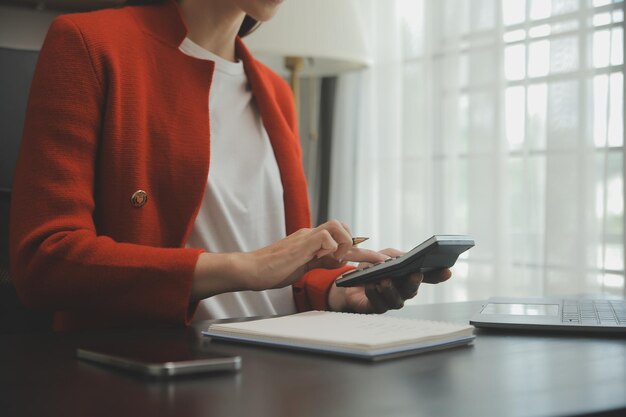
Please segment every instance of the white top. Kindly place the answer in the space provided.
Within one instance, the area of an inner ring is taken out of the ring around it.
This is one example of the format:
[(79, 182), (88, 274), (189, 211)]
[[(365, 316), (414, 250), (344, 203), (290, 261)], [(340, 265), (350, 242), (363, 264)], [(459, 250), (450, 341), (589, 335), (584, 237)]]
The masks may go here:
[[(215, 67), (209, 96), (210, 126), (210, 159), (208, 180), (200, 209), (187, 242), (187, 247), (203, 248), (210, 252), (229, 252), (252, 251), (283, 238), (286, 234), (282, 184), (278, 167), (269, 139), (250, 89), (242, 62), (232, 62), (224, 59), (203, 48), (186, 38), (180, 45), (181, 52), (196, 58), (214, 61)], [(221, 294), (202, 301), (198, 307), (194, 320), (216, 319), (294, 313), (296, 310), (290, 286), (286, 288), (256, 292), (249, 291)]]

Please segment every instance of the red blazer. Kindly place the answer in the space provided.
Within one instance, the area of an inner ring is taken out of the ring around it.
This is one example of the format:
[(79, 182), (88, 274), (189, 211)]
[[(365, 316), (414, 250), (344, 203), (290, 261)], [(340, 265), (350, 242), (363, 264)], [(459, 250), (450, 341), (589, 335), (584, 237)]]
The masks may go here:
[[(192, 274), (201, 249), (183, 248), (200, 206), (209, 170), (209, 126), (208, 97), (214, 63), (193, 58), (177, 50), (187, 31), (174, 0), (168, 0), (159, 4), (61, 16), (54, 20), (42, 48), (31, 89), (22, 143), (13, 187), (11, 219), (11, 246), (12, 270), (18, 295), (27, 306), (56, 311), (55, 329), (65, 330), (89, 327), (146, 325), (152, 323), (189, 323), (194, 311), (190, 306)], [(240, 39), (236, 41), (237, 55), (242, 61), (277, 159), (283, 185), (287, 233), (310, 226), (310, 216), (292, 95), (285, 81), (252, 57)], [(327, 295), (334, 278), (345, 270), (313, 270), (292, 287), (298, 310), (327, 309)], [(136, 208), (130, 199), (138, 189), (147, 192), (147, 203)]]

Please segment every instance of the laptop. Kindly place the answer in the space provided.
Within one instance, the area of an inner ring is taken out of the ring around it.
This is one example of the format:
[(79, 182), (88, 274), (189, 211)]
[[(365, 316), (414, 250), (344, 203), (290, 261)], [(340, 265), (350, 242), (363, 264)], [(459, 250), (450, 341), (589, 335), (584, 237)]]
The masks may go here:
[(564, 298), (519, 298), (491, 297), (470, 320), (470, 324), (476, 327), (493, 328), (572, 331), (597, 332), (613, 332), (626, 334), (626, 300), (593, 299), (579, 298), (568, 299)]

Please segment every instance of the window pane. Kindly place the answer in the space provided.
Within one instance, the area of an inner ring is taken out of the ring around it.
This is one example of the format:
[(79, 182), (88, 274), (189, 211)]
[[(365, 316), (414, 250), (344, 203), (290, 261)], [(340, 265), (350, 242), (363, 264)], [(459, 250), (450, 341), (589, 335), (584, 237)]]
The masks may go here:
[(516, 248), (521, 244), (525, 247), (523, 251), (514, 250), (511, 256), (521, 262), (536, 264), (541, 263), (542, 244), (541, 239), (544, 230), (545, 200), (545, 155), (536, 154), (528, 158), (520, 156), (511, 156), (506, 165), (506, 186), (503, 190), (506, 204), (507, 230), (511, 232), (511, 237), (519, 242)]
[(402, 218), (403, 230), (407, 232), (402, 234), (403, 241), (401, 247), (412, 247), (415, 243), (406, 242), (405, 239), (409, 240), (414, 239), (411, 235), (416, 234), (421, 236), (429, 234), (432, 230), (432, 214), (428, 205), (423, 203), (432, 197), (433, 182), (431, 178), (433, 167), (426, 157), (410, 157), (402, 159), (401, 170), (401, 174), (403, 178), (412, 178), (420, 180), (402, 185), (401, 202), (402, 213), (406, 213)]
[(479, 153), (492, 152), (496, 143), (494, 139), (496, 134), (495, 125), (495, 94), (486, 92), (478, 92), (470, 94), (469, 109), (469, 120), (470, 124), (469, 129), (469, 149), (471, 153)]
[(606, 146), (607, 138), (607, 127), (608, 115), (607, 111), (608, 103), (608, 75), (599, 75), (594, 77), (593, 84), (593, 134), (595, 146), (600, 147)]
[(463, 95), (459, 97), (458, 104), (458, 130), (459, 141), (458, 148), (459, 152), (464, 152), (465, 154), (468, 150), (469, 134), (469, 99), (467, 95)]
[(576, 261), (584, 251), (584, 248), (579, 240), (580, 236), (583, 207), (578, 203), (581, 189), (581, 182), (582, 176), (578, 155), (571, 153), (553, 152), (548, 155), (546, 169), (546, 199), (544, 208), (547, 212), (545, 220), (546, 258), (546, 264), (567, 268), (574, 267)]
[(612, 152), (607, 156), (606, 201), (606, 212), (605, 210), (606, 220), (605, 233), (609, 235), (620, 236), (623, 234), (623, 213), (624, 209), (623, 178), (623, 164), (622, 155), (617, 153)]
[(623, 27), (616, 27), (612, 29), (611, 48), (611, 65), (619, 65), (623, 64), (623, 53), (624, 49), (623, 40)]
[(552, 0), (552, 15), (556, 15), (568, 13), (576, 11), (578, 8), (579, 0)]
[[(527, 231), (531, 232), (536, 238), (532, 240), (537, 243), (543, 236), (545, 229), (545, 220), (546, 212), (545, 208), (546, 202), (546, 171), (547, 157), (543, 154), (536, 154), (529, 157), (527, 161), (527, 168), (525, 172), (526, 194), (528, 225)], [(540, 245), (538, 245), (538, 250), (542, 250)]]
[(471, 86), (478, 86), (492, 84), (497, 79), (496, 74), (496, 70), (497, 66), (494, 51), (488, 48), (482, 48), (480, 49), (475, 49), (469, 53), (469, 69), (470, 73), (469, 82)]
[(506, 93), (506, 104), (505, 123), (506, 137), (509, 149), (513, 150), (522, 148), (524, 142), (525, 128), (525, 92), (524, 87), (520, 86), (507, 88)]
[(520, 80), (525, 78), (525, 69), (526, 65), (525, 52), (525, 45), (521, 44), (517, 44), (505, 48), (505, 64), (504, 62), (506, 80)]
[(574, 148), (578, 146), (579, 128), (578, 81), (558, 81), (550, 84), (548, 88), (548, 147), (560, 149)]
[(442, 191), (447, 197), (445, 207), (440, 207), (436, 210), (442, 211), (446, 226), (456, 230), (461, 230), (461, 233), (467, 233), (469, 220), (468, 215), (470, 199), (468, 195), (468, 186), (469, 178), (467, 158), (446, 158), (440, 165), (441, 172), (445, 172), (444, 180), (442, 183)]
[[(466, 137), (462, 133), (460, 123), (466, 123), (458, 119), (464, 114), (460, 112), (459, 105), (459, 95), (452, 93), (443, 96), (441, 100), (441, 104), (443, 112), (446, 116), (446, 122), (441, 125), (441, 134), (442, 142), (441, 146), (443, 155), (450, 156), (457, 155), (467, 150)], [(424, 125), (424, 121), (421, 121), (416, 123)], [(413, 116), (414, 120), (417, 117)]]
[(578, 56), (579, 50), (578, 45), (578, 41), (576, 37), (570, 36), (572, 37), (564, 37), (553, 39), (550, 46), (550, 69), (552, 73), (558, 73), (575, 71), (578, 67)]
[[(596, 155), (596, 173), (595, 196), (595, 217), (601, 228), (605, 212), (605, 204), (606, 200), (605, 195), (605, 183), (606, 159), (606, 155), (604, 153)], [(599, 253), (598, 258), (600, 260), (597, 266), (600, 268), (602, 267), (602, 258), (601, 253), (602, 249), (600, 246), (597, 253)]]
[(403, 66), (403, 85), (412, 87), (404, 90), (402, 95), (403, 99), (402, 112), (402, 128), (403, 132), (402, 153), (407, 157), (426, 157), (425, 153), (428, 148), (428, 143), (429, 139), (425, 129), (426, 102), (425, 97), (427, 97), (424, 69), (424, 65), (422, 61), (408, 63)]
[(594, 32), (593, 37), (593, 64), (594, 68), (600, 68), (608, 66), (609, 64), (610, 33), (608, 29)]
[[(492, 29), (495, 25), (495, 15), (496, 5), (495, 0), (475, 0), (471, 2), (471, 8), (470, 12), (471, 18), (471, 27), (472, 31), (480, 31)], [(453, 1), (452, 4), (457, 4), (459, 1)]]
[(502, 0), (502, 5), (503, 23), (506, 25), (511, 25), (523, 22), (525, 19), (526, 0)]
[(623, 162), (621, 153), (611, 152), (596, 154), (595, 212), (598, 236), (602, 236), (602, 242), (596, 242), (596, 267), (601, 268), (623, 270), (623, 244), (622, 240), (623, 232), (624, 202)]
[[(443, 26), (442, 37), (453, 37), (469, 32), (469, 12), (470, 2), (453, 0), (447, 0), (442, 2), (443, 4)], [(411, 2), (416, 0), (407, 0)]]
[(593, 26), (602, 26), (607, 25), (611, 23), (611, 14), (608, 12), (602, 12), (604, 13), (599, 13), (594, 15), (593, 18)]
[(398, 4), (398, 11), (402, 17), (402, 38), (404, 50), (404, 57), (408, 58), (424, 55), (424, 2), (412, 0), (401, 0)]
[(593, 0), (593, 7), (598, 7), (610, 4), (611, 2), (611, 0)]
[(529, 46), (529, 60), (528, 75), (531, 77), (539, 77), (548, 75), (550, 63), (550, 41), (546, 40), (532, 42)]
[(624, 288), (624, 277), (623, 275), (611, 274), (604, 274), (603, 279), (603, 285), (606, 287), (620, 289)]
[(622, 146), (623, 142), (623, 73), (613, 73), (610, 77), (610, 111), (608, 127), (608, 141), (610, 146)]
[(548, 18), (551, 14), (551, 2), (547, 0), (531, 0), (530, 14), (530, 18), (534, 20), (543, 19)]
[(463, 53), (459, 55), (458, 66), (459, 86), (467, 86), (469, 83), (469, 75), (470, 77), (469, 68), (469, 59), (467, 53)]
[(506, 164), (506, 186), (503, 191), (505, 192), (504, 199), (507, 209), (507, 229), (514, 233), (519, 234), (523, 233), (527, 231), (526, 224), (527, 217), (525, 211), (526, 206), (525, 203), (526, 197), (525, 193), (524, 180), (525, 176), (523, 159), (519, 156), (509, 157)]
[(547, 85), (543, 83), (541, 84), (531, 85), (528, 89), (528, 101), (527, 105), (528, 119), (527, 125), (528, 135), (527, 135), (530, 147), (536, 149), (546, 149), (546, 125), (547, 103)]

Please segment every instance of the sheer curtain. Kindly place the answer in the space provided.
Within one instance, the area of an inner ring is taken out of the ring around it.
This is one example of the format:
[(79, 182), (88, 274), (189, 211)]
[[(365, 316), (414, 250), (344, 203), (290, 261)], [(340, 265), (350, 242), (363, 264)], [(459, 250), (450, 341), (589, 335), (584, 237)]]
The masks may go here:
[(370, 235), (369, 248), (398, 247), (406, 250), (433, 234), (470, 234), (477, 243), (455, 266), (453, 280), (438, 286), (423, 285), (415, 302), (460, 301), (499, 295), (529, 296), (587, 294), (625, 297), (624, 268), (623, 23), (624, 3), (616, 0), (371, 0), (362, 2), (376, 65), (364, 72), (341, 77), (338, 84), (333, 142), (330, 216), (348, 222), (356, 234)]

